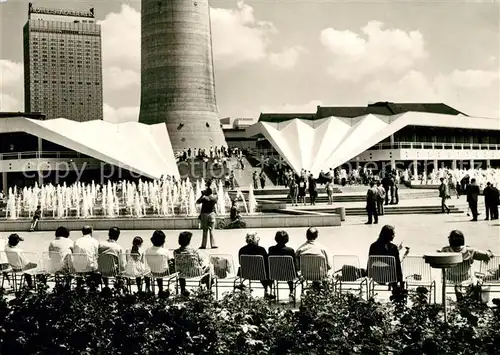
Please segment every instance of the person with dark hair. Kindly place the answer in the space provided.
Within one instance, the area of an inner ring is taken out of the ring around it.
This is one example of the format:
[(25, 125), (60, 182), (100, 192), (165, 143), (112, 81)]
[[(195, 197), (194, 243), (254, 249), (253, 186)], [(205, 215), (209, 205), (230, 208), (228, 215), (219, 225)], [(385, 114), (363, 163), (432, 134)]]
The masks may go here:
[[(287, 232), (283, 230), (277, 231), (275, 237), (276, 245), (269, 247), (269, 251), (268, 256), (290, 256), (294, 261), (295, 268), (295, 272), (299, 271), (298, 270), (297, 259), (295, 256), (295, 250), (285, 245), (289, 242), (289, 236)], [(293, 281), (288, 281), (290, 292), (289, 298), (291, 302), (294, 300), (294, 285)]]
[[(393, 296), (401, 292), (404, 288), (403, 276), (402, 272), (401, 263), (408, 254), (409, 252), (409, 248), (405, 248), (405, 253), (401, 259), (400, 252), (403, 248), (403, 242), (398, 247), (393, 243), (395, 236), (395, 228), (389, 224), (382, 227), (382, 228), (376, 241), (370, 245), (368, 256), (392, 256), (395, 260), (396, 276), (397, 282), (389, 285), (393, 293)], [(372, 265), (370, 260), (367, 269), (367, 270), (371, 270), (376, 279), (383, 279), (383, 276), (392, 266), (379, 261), (374, 262)], [(380, 278), (376, 275), (381, 275)]]
[(487, 182), (487, 186), (483, 189), (483, 193), (485, 205), (486, 216), (485, 220), (489, 220), (489, 219), (493, 220), (497, 219), (498, 209), (498, 195), (497, 197), (498, 190), (489, 182)]
[(384, 215), (384, 202), (386, 195), (386, 191), (382, 185), (380, 180), (377, 180), (376, 185), (377, 194), (376, 197), (377, 215), (377, 219), (378, 221), (378, 216), (380, 216)]
[(41, 205), (38, 205), (34, 213), (31, 226), (29, 231), (32, 232), (35, 230), (38, 224), (38, 222), (41, 218), (42, 216)]
[(230, 218), (231, 222), (224, 228), (228, 229), (231, 229), (246, 228), (246, 224), (241, 218), (236, 202), (236, 200), (232, 200), (231, 205), (230, 214)]
[(478, 198), (480, 194), (480, 189), (476, 182), (476, 178), (472, 178), (469, 185), (466, 187), (466, 191), (467, 201), (469, 205), (470, 210), (473, 217), (471, 221), (477, 221), (478, 213)]
[[(164, 232), (160, 230), (156, 230), (150, 239), (153, 246), (149, 248), (145, 251), (145, 258), (152, 274), (164, 275), (167, 270), (169, 275), (173, 269), (173, 259), (172, 259), (168, 249), (164, 248), (166, 241), (166, 236)], [(161, 277), (157, 277), (156, 280), (160, 293), (164, 292), (163, 291), (163, 280)], [(154, 261), (160, 256), (164, 264), (162, 264)], [(146, 289), (148, 289), (148, 285), (150, 281), (147, 277), (145, 280), (146, 285)]]
[(299, 203), (304, 203), (302, 204), (306, 205), (306, 186), (307, 188), (306, 180), (304, 176), (302, 176), (299, 178), (298, 185), (298, 199)]
[(377, 224), (378, 222), (377, 204), (378, 196), (378, 191), (376, 187), (375, 189), (375, 182), (371, 181), (369, 186), (371, 187), (367, 190), (366, 201), (366, 209), (368, 216), (368, 221), (364, 224), (373, 224), (371, 223)]
[(145, 254), (141, 248), (143, 244), (143, 239), (139, 236), (135, 236), (132, 242), (132, 248), (126, 251), (127, 260), (126, 261), (125, 271), (124, 274), (128, 277), (135, 277), (136, 282), (138, 291), (142, 292), (142, 285), (143, 277), (145, 280), (146, 288), (146, 292), (150, 292), (150, 282), (149, 278), (144, 277), (148, 274), (147, 270), (145, 258)]
[(315, 203), (318, 193), (317, 188), (317, 184), (316, 180), (312, 174), (310, 174), (308, 180), (308, 187), (310, 198), (310, 205), (315, 205)]
[(439, 196), (441, 200), (441, 205), (442, 213), (445, 213), (445, 209), (448, 214), (450, 213), (450, 209), (446, 204), (446, 200), (450, 198), (450, 195), (448, 185), (443, 177), (441, 177), (440, 180), (441, 183), (439, 187)]
[[(243, 255), (249, 255), (262, 256), (264, 261), (265, 268), (266, 278), (265, 280), (260, 280), (262, 285), (264, 289), (264, 298), (269, 299), (274, 299), (276, 295), (274, 295), (268, 291), (272, 291), (272, 282), (269, 278), (268, 256), (267, 252), (265, 248), (259, 245), (260, 238), (256, 232), (251, 232), (246, 234), (246, 245), (241, 248), (238, 253), (239, 258)], [(238, 276), (240, 276), (240, 268), (238, 271)]]
[[(98, 255), (99, 243), (92, 235), (93, 230), (92, 227), (87, 225), (82, 228), (82, 236), (75, 241), (73, 249), (73, 253), (78, 254), (87, 254), (87, 264), (84, 266), (85, 272), (92, 272), (96, 271), (98, 266), (97, 261)], [(82, 269), (78, 271), (83, 271)]]
[(52, 262), (52, 267), (61, 266), (57, 269), (51, 270), (53, 272), (57, 272), (63, 270), (68, 270), (70, 262), (70, 257), (73, 251), (74, 242), (69, 238), (71, 232), (65, 227), (61, 226), (56, 229), (55, 234), (55, 238), (49, 245), (48, 249), (50, 258)]
[(199, 282), (206, 283), (207, 289), (211, 289), (212, 281), (211, 269), (207, 257), (202, 257), (198, 251), (190, 247), (192, 237), (192, 233), (188, 231), (184, 231), (179, 234), (178, 242), (180, 247), (174, 251), (174, 255), (176, 266), (176, 271), (179, 272), (179, 285), (181, 290), (181, 294), (187, 297), (191, 294), (186, 289), (186, 279), (181, 277), (185, 273), (191, 274), (194, 271), (187, 268), (194, 268), (198, 269), (198, 275), (208, 274)]
[(317, 239), (319, 234), (318, 230), (314, 227), (309, 227), (306, 233), (306, 237), (307, 241), (298, 248), (296, 252), (297, 264), (296, 264), (299, 270), (300, 266), (300, 259), (301, 255), (313, 255), (324, 256), (328, 270), (331, 270), (331, 265), (328, 252), (326, 248), (317, 242)]
[[(108, 240), (100, 243), (98, 249), (98, 260), (99, 270), (105, 275), (116, 276), (125, 269), (126, 260), (123, 248), (117, 243), (120, 233), (120, 229), (117, 227), (111, 227), (108, 232)], [(106, 287), (108, 286), (109, 277), (103, 276), (103, 281)]]
[(209, 233), (211, 248), (213, 249), (218, 248), (216, 245), (213, 233), (216, 217), (215, 212), (215, 208), (217, 201), (216, 197), (212, 193), (211, 188), (207, 186), (207, 188), (202, 192), (202, 196), (197, 200), (197, 204), (201, 204), (201, 210), (200, 217), (201, 227), (203, 231), (202, 240), (201, 244), (200, 249), (206, 249), (207, 245), (207, 238)]
[[(17, 234), (13, 234), (9, 235), (8, 239), (8, 243), (5, 249), (5, 253), (8, 261), (12, 268), (14, 272), (27, 271), (32, 270), (37, 268), (37, 264), (29, 261), (25, 256), (23, 249), (19, 248), (18, 245), (20, 241), (24, 241), (24, 239)], [(28, 288), (33, 288), (33, 281), (31, 273), (24, 273), (25, 280), (27, 284)]]
[(463, 233), (458, 230), (452, 230), (448, 238), (448, 245), (442, 248), (437, 252), (444, 252), (461, 253), (463, 262), (447, 270), (447, 279), (455, 284), (455, 293), (458, 301), (463, 298), (464, 291), (463, 286), (466, 286), (475, 283), (475, 277), (471, 271), (471, 267), (474, 261), (481, 261), (488, 262), (493, 257), (493, 253), (490, 250), (486, 251), (482, 251), (465, 245), (465, 238)]

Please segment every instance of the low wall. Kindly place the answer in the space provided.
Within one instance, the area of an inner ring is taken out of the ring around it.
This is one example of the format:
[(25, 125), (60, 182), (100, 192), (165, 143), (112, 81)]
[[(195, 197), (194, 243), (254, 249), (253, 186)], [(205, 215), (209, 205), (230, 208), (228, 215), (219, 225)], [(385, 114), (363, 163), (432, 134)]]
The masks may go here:
[[(43, 219), (39, 221), (37, 228), (40, 231), (53, 231), (60, 226), (64, 226), (71, 230), (79, 230), (85, 225), (90, 225), (96, 230), (107, 230), (112, 226), (116, 226), (124, 230), (154, 230), (158, 229), (169, 230), (191, 230), (199, 228), (199, 221), (197, 217), (170, 217), (166, 218), (103, 218), (81, 219)], [(247, 224), (247, 228), (273, 228), (304, 227), (340, 226), (341, 222), (340, 215), (330, 214), (318, 214), (303, 216), (286, 215), (276, 214), (259, 214), (251, 216), (242, 216), (242, 220)], [(2, 220), (0, 223), (0, 232), (28, 231), (32, 221), (24, 219), (25, 220)], [(226, 222), (230, 222), (229, 218), (225, 218)]]

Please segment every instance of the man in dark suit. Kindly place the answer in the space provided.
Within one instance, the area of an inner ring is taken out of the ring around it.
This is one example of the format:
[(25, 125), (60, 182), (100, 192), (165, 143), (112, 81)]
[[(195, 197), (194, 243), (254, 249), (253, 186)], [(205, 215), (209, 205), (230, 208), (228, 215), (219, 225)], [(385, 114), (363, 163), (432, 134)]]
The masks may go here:
[(367, 192), (366, 201), (366, 208), (368, 216), (368, 222), (364, 224), (378, 224), (377, 201), (378, 196), (378, 192), (376, 188), (373, 186), (375, 185), (373, 181), (370, 182), (370, 187)]
[(490, 218), (490, 213), (492, 219), (494, 218), (493, 205), (493, 192), (492, 187), (490, 182), (487, 182), (487, 186), (483, 189), (483, 193), (485, 205), (485, 210), (486, 216), (485, 220), (489, 220)]
[(473, 218), (471, 221), (477, 221), (478, 213), (477, 204), (478, 206), (478, 197), (480, 193), (480, 191), (479, 187), (476, 183), (476, 179), (472, 178), (470, 182), (466, 189), (467, 202), (468, 202), (470, 210), (472, 214)]
[(497, 187), (493, 185), (491, 185), (492, 193), (491, 192), (492, 197), (491, 206), (491, 220), (498, 220), (499, 216), (500, 195), (499, 191)]

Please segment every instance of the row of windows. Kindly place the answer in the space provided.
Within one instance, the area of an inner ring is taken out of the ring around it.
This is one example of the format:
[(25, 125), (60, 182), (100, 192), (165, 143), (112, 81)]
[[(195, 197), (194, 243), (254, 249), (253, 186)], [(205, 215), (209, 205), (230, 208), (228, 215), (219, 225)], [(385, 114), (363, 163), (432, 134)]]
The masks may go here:
[[(80, 85), (84, 85), (86, 83), (82, 82), (76, 82), (76, 84)], [(34, 80), (34, 83), (40, 83), (40, 81), (38, 80)], [(69, 84), (75, 84), (75, 82), (71, 81), (70, 80)], [(92, 85), (92, 83), (90, 82), (86, 82), (87, 85)], [(48, 83), (48, 81), (46, 80), (41, 81), (44, 83)], [(100, 85), (100, 83), (99, 82), (95, 82), (95, 85)], [(60, 81), (60, 83), (64, 84), (67, 82), (63, 81)], [(52, 83), (57, 83), (57, 81), (52, 81)]]

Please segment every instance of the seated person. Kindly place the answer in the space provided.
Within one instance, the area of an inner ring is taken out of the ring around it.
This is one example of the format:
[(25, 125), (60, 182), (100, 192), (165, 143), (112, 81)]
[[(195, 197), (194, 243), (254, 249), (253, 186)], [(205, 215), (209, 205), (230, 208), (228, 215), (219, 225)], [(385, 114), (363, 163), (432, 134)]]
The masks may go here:
[(232, 203), (230, 211), (230, 217), (231, 221), (226, 227), (226, 229), (246, 228), (246, 224), (241, 219), (237, 205), (235, 200), (232, 200)]
[(2, 273), (3, 278), (7, 280), (10, 285), (10, 279), (9, 274), (11, 267), (7, 258), (4, 252), (6, 247), (7, 243), (4, 239), (0, 239), (0, 270)]
[[(153, 278), (155, 276), (160, 293), (163, 292), (163, 277), (168, 275), (174, 272), (174, 267), (173, 260), (170, 259), (168, 249), (164, 248), (166, 240), (166, 236), (162, 230), (156, 230), (150, 239), (153, 245), (153, 246), (147, 249), (144, 253), (147, 265), (150, 269)], [(146, 290), (150, 289), (150, 277), (145, 277), (145, 282)]]
[[(247, 233), (246, 237), (246, 241), (247, 245), (244, 246), (240, 249), (238, 254), (239, 258), (243, 255), (257, 255), (263, 256), (266, 275), (266, 280), (260, 280), (262, 285), (264, 289), (264, 297), (270, 299), (275, 298), (275, 296), (268, 292), (272, 285), (272, 281), (270, 281), (268, 275), (269, 271), (268, 262), (268, 255), (265, 249), (258, 245), (260, 239), (256, 232), (251, 233)], [(238, 276), (242, 275), (241, 274), (241, 267), (238, 271)]]
[(452, 230), (448, 238), (449, 244), (437, 252), (448, 252), (461, 253), (463, 258), (463, 262), (456, 266), (447, 270), (447, 279), (455, 284), (455, 291), (457, 298), (457, 300), (462, 298), (464, 291), (461, 286), (471, 285), (475, 281), (472, 273), (471, 272), (471, 267), (474, 261), (483, 261), (488, 262), (493, 256), (492, 251), (481, 251), (465, 245), (465, 239), (463, 233), (458, 230)]
[[(295, 256), (295, 250), (285, 245), (289, 242), (289, 236), (287, 232), (283, 230), (281, 230), (276, 233), (275, 237), (276, 245), (269, 247), (269, 256), (290, 256), (294, 260), (295, 270), (296, 273), (298, 269), (297, 260)], [(290, 293), (289, 297), (292, 302), (294, 298), (294, 281), (288, 281)]]
[(322, 256), (325, 258), (327, 269), (327, 271), (331, 270), (331, 265), (326, 248), (324, 246), (317, 242), (317, 239), (319, 234), (317, 229), (311, 226), (306, 233), (306, 237), (307, 241), (298, 248), (296, 254), (297, 261), (297, 265), (300, 269), (300, 259), (301, 255), (315, 255)]
[[(5, 249), (5, 253), (7, 257), (8, 261), (12, 268), (14, 272), (27, 271), (36, 269), (37, 265), (36, 263), (29, 262), (24, 255), (23, 249), (19, 248), (18, 245), (20, 241), (25, 241), (17, 234), (11, 234), (8, 239), (8, 243)], [(33, 288), (33, 282), (31, 274), (25, 273), (24, 275), (28, 288)]]
[[(398, 282), (389, 285), (395, 294), (399, 290), (404, 288), (403, 276), (402, 272), (401, 263), (400, 252), (403, 248), (402, 243), (398, 246), (392, 243), (395, 237), (395, 230), (393, 226), (389, 225), (384, 225), (381, 230), (377, 241), (371, 244), (369, 251), (369, 256), (391, 256), (395, 258), (396, 278)], [(384, 279), (384, 270), (391, 267), (391, 266), (381, 262), (376, 262), (371, 264), (369, 263), (367, 269), (372, 271), (372, 275), (374, 275), (376, 283), (385, 284), (382, 282), (378, 282)], [(406, 248), (406, 251), (403, 260), (409, 252), (409, 248)]]
[(98, 264), (99, 270), (102, 274), (102, 279), (105, 286), (108, 287), (109, 281), (109, 277), (117, 277), (125, 270), (126, 258), (123, 249), (117, 242), (120, 235), (120, 229), (117, 227), (110, 227), (108, 234), (108, 240), (100, 243), (98, 247)]
[[(211, 289), (212, 284), (211, 269), (208, 260), (205, 258), (200, 256), (199, 251), (190, 247), (190, 243), (192, 238), (192, 233), (187, 231), (179, 233), (178, 242), (180, 246), (178, 249), (174, 250), (174, 257), (176, 260), (176, 269), (181, 275), (185, 270), (180, 271), (177, 269), (179, 266), (179, 260), (182, 260), (182, 256), (190, 257), (191, 263), (194, 259), (195, 264), (194, 267), (198, 268), (199, 275), (208, 274), (200, 281), (206, 284), (207, 289)], [(179, 277), (179, 283), (182, 295), (189, 296), (190, 294), (186, 289), (186, 279)], [(190, 264), (191, 268), (194, 266)]]
[(49, 245), (48, 250), (50, 254), (51, 264), (51, 272), (54, 273), (61, 272), (69, 270), (72, 251), (73, 251), (74, 243), (69, 237), (71, 232), (65, 227), (61, 227), (56, 228), (55, 234), (55, 238)]

